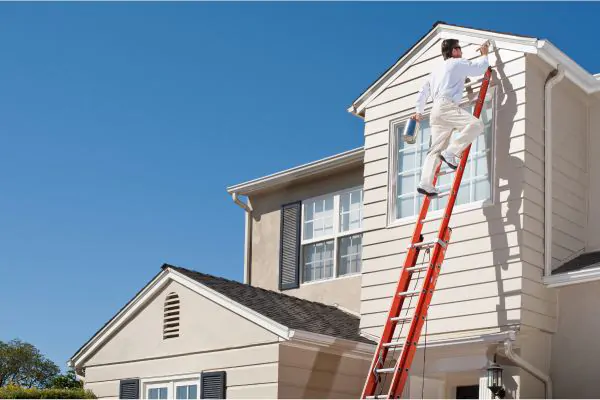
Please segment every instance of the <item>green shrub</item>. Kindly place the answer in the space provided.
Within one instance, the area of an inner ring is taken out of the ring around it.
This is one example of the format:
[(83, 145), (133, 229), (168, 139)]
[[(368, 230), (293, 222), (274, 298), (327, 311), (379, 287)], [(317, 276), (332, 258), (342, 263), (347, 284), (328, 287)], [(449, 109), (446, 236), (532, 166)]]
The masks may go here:
[(96, 397), (91, 391), (80, 389), (51, 389), (25, 388), (14, 385), (9, 385), (4, 387), (0, 387), (0, 399), (95, 399)]

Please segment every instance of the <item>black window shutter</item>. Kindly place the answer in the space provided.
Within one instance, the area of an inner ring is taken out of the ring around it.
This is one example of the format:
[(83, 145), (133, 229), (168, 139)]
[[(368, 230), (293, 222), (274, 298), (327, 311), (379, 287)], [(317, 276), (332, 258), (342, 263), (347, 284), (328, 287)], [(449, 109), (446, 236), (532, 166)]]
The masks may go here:
[(122, 399), (140, 399), (139, 386), (139, 379), (129, 379), (120, 381), (119, 398)]
[(289, 204), (283, 205), (281, 209), (280, 256), (279, 281), (279, 289), (282, 290), (297, 288), (299, 287), (300, 273), (299, 263), (300, 255), (300, 234), (301, 212), (301, 201)]
[(219, 371), (217, 372), (203, 372), (200, 379), (201, 383), (200, 396), (201, 399), (226, 399), (226, 371)]

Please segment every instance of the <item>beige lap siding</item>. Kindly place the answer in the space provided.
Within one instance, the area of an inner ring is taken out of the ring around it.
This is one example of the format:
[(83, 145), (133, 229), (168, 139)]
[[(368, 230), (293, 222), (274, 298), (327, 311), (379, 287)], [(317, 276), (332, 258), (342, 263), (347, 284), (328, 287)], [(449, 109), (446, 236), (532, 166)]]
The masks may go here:
[[(588, 113), (587, 96), (565, 78), (553, 88), (551, 117), (552, 121), (552, 219), (552, 268), (558, 267), (562, 261), (574, 255), (585, 248), (587, 228), (588, 192), (587, 158), (588, 136)], [(527, 105), (527, 134), (541, 150), (529, 153), (526, 163), (541, 184), (535, 187), (543, 196), (544, 158), (544, 135), (543, 131), (544, 121), (544, 83), (551, 68), (530, 57), (527, 61), (527, 96), (532, 99), (536, 98), (541, 100)], [(543, 223), (543, 218), (538, 222)]]
[(360, 358), (348, 357), (302, 348), (293, 347), (283, 344), (280, 348), (279, 385), (279, 398), (359, 398), (371, 361), (370, 357)]
[(145, 379), (194, 374), (200, 375), (201, 371), (227, 371), (227, 398), (262, 397), (275, 398), (277, 393), (278, 361), (279, 356), (278, 343), (247, 347), (242, 348), (145, 360), (138, 360), (105, 365), (91, 365), (86, 367), (86, 387), (92, 390), (98, 397), (119, 396), (119, 379), (136, 378)]
[[(450, 224), (453, 229), (450, 245), (429, 313), (428, 332), (429, 336), (448, 337), (462, 335), (467, 331), (491, 330), (526, 321), (533, 326), (551, 330), (555, 323), (554, 299), (548, 296), (538, 282), (538, 267), (523, 260), (539, 262), (539, 252), (543, 252), (543, 236), (539, 235), (543, 220), (543, 183), (534, 172), (539, 168), (539, 162), (529, 170), (528, 159), (543, 152), (539, 137), (529, 138), (526, 131), (526, 59), (522, 53), (501, 49), (499, 63), (494, 53), (490, 55), (491, 66), (499, 67), (494, 76), (497, 89), (495, 144), (496, 148), (495, 191), (494, 206), (461, 212), (456, 208)], [(363, 270), (361, 304), (361, 328), (375, 335), (380, 335), (414, 227), (414, 219), (401, 226), (387, 227), (388, 211), (388, 184), (390, 121), (413, 114), (417, 91), (434, 64), (441, 60), (438, 42), (367, 106), (365, 118), (365, 191), (363, 253)], [(439, 220), (424, 225), (425, 239), (434, 237), (439, 225)], [(476, 46), (462, 43), (465, 57), (474, 58)]]

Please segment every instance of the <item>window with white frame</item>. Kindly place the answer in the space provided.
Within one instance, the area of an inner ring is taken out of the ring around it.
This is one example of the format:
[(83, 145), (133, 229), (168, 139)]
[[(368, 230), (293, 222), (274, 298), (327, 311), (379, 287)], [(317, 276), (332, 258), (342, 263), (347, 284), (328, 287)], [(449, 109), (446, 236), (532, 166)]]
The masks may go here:
[(176, 380), (147, 382), (145, 384), (145, 398), (152, 400), (172, 399), (181, 400), (198, 399), (199, 387), (199, 379), (174, 379)]
[(347, 275), (359, 273), (361, 268), (363, 191), (361, 187), (302, 201), (301, 247), (301, 270), (302, 282), (319, 281)]
[[(407, 119), (392, 124), (394, 151), (391, 171), (396, 171), (391, 185), (393, 192), (391, 199), (391, 214), (398, 220), (416, 216), (419, 212), (424, 196), (418, 193), (416, 189), (421, 177), (421, 169), (430, 145), (431, 132), (428, 119), (423, 119), (420, 124), (421, 128), (416, 143), (408, 144), (403, 141), (402, 136)], [(457, 206), (473, 203), (484, 203), (492, 199), (492, 180), (494, 120), (494, 88), (489, 88), (480, 117), (485, 126), (484, 133), (478, 136), (472, 143), (468, 160), (455, 204)], [(436, 185), (441, 192), (450, 190), (455, 174), (447, 174), (439, 177)], [(447, 204), (448, 196), (437, 199), (431, 199), (429, 211), (442, 210)], [(467, 103), (462, 105), (463, 109), (471, 113), (474, 109), (474, 104)], [(446, 168), (443, 163), (442, 169)]]

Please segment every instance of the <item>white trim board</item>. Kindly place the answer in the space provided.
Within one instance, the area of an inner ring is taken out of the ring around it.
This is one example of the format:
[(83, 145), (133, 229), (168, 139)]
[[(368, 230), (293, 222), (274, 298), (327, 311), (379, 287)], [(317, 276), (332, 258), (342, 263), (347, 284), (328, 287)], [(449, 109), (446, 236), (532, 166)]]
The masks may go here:
[(162, 289), (170, 282), (174, 281), (248, 320), (285, 339), (289, 339), (289, 328), (278, 323), (257, 312), (234, 301), (224, 295), (168, 267), (153, 280), (118, 314), (77, 353), (69, 361), (69, 365), (73, 366), (78, 365), (87, 360), (110, 339), (111, 335), (124, 325)]
[(228, 193), (236, 193), (242, 195), (247, 195), (284, 184), (289, 183), (294, 180), (332, 171), (342, 167), (348, 166), (353, 164), (362, 165), (364, 157), (364, 151), (363, 146), (355, 149), (351, 150), (302, 165), (246, 182), (231, 186), (227, 188)]
[(591, 265), (591, 266), (581, 270), (566, 272), (544, 277), (543, 280), (544, 284), (548, 287), (553, 288), (577, 284), (600, 280), (600, 263)]
[(525, 53), (537, 55), (548, 64), (555, 68), (559, 64), (564, 67), (567, 78), (589, 94), (600, 91), (600, 80), (581, 67), (573, 60), (548, 41), (535, 38), (493, 32), (444, 24), (440, 23), (433, 28), (427, 35), (420, 40), (382, 76), (378, 79), (354, 101), (347, 111), (362, 118), (368, 104), (380, 94), (403, 73), (426, 51), (439, 39), (454, 38), (460, 41), (478, 45), (488, 40), (493, 40), (497, 47)]

